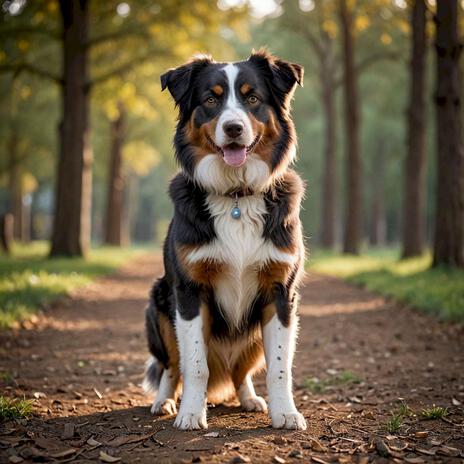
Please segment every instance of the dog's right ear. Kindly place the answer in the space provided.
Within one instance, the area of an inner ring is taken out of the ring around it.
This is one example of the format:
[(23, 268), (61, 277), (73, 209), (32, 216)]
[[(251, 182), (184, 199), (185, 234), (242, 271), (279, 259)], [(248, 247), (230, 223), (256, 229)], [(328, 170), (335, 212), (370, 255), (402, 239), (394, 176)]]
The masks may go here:
[(213, 63), (212, 57), (203, 55), (195, 57), (189, 62), (179, 67), (172, 69), (161, 75), (161, 87), (163, 92), (167, 87), (176, 104), (183, 110), (190, 101), (192, 87), (196, 73), (201, 69), (209, 64)]

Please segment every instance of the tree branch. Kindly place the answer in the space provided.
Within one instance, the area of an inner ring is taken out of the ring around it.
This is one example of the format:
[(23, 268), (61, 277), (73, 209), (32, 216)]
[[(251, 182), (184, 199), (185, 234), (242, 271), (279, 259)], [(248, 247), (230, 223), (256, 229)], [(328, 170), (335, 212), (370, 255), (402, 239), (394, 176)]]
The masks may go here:
[(61, 34), (57, 31), (34, 27), (23, 26), (21, 27), (11, 28), (13, 27), (0, 28), (0, 37), (9, 37), (27, 35), (43, 35), (56, 40), (61, 40)]
[(86, 86), (88, 91), (94, 86), (102, 83), (116, 76), (120, 76), (131, 71), (135, 67), (146, 62), (150, 58), (154, 56), (161, 56), (165, 57), (169, 55), (169, 51), (165, 50), (155, 49), (157, 50), (152, 50), (121, 65), (115, 68), (92, 79), (88, 82)]
[[(373, 54), (365, 58), (358, 63), (355, 68), (357, 73), (360, 74), (364, 71), (369, 67), (378, 62), (383, 61), (396, 60), (401, 57), (401, 53), (398, 51), (392, 51), (388, 52), (381, 52)], [(334, 81), (335, 88), (338, 88), (342, 84), (343, 80), (343, 76), (338, 76)]]
[(60, 85), (64, 84), (63, 83), (63, 79), (60, 77), (48, 71), (39, 68), (32, 64), (28, 63), (20, 63), (16, 64), (10, 64), (0, 65), (0, 74), (5, 73), (13, 73), (14, 75), (18, 75), (22, 72), (27, 72), (34, 75), (50, 80)]

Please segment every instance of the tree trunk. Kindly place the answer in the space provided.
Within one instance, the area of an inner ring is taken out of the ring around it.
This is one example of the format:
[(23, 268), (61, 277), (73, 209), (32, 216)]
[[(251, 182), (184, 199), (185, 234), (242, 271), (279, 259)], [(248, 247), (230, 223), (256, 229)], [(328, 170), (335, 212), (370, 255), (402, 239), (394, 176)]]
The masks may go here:
[(385, 199), (385, 139), (379, 138), (376, 152), (373, 158), (373, 163), (371, 177), (371, 205), (370, 240), (370, 244), (374, 246), (383, 246), (386, 242), (386, 222)]
[(412, 56), (410, 64), (410, 100), (408, 112), (408, 150), (404, 167), (404, 192), (403, 215), (403, 244), (402, 257), (406, 258), (421, 255), (424, 247), (425, 223), (424, 219), (425, 201), (426, 144), (425, 139), (426, 117), (426, 104), (425, 100), (426, 84), (426, 8), (425, 0), (415, 0), (411, 17), (412, 29)]
[(457, 24), (458, 14), (458, 0), (441, 0), (437, 2), (436, 25), (437, 79), (435, 100), (436, 104), (437, 146), (437, 182), (434, 251), (433, 266), (446, 265), (464, 268), (464, 149), (462, 137), (461, 102), (462, 83), (459, 66), (459, 62), (462, 46), (459, 42), (459, 37)]
[(23, 240), (23, 221), (23, 202), (22, 181), (20, 161), (18, 157), (18, 141), (19, 141), (16, 123), (11, 123), (11, 132), (8, 145), (9, 161), (8, 171), (9, 173), (8, 183), (9, 197), (9, 212), (11, 213), (13, 228), (13, 232), (12, 236), (14, 240), (21, 241)]
[(323, 40), (323, 44), (324, 52), (321, 57), (320, 62), (320, 71), (321, 99), (324, 115), (325, 135), (323, 185), (321, 204), (321, 224), (320, 243), (325, 248), (333, 248), (335, 241), (335, 226), (337, 187), (336, 136), (336, 119), (334, 69), (334, 57), (332, 41), (325, 32), (321, 32)]
[(340, 0), (339, 12), (342, 32), (344, 77), (343, 84), (344, 90), (345, 124), (347, 146), (346, 167), (346, 199), (344, 240), (343, 249), (344, 253), (359, 254), (362, 228), (361, 216), (362, 204), (362, 167), (359, 146), (359, 123), (360, 125), (357, 73), (354, 56), (354, 43), (352, 19), (352, 14), (345, 0)]
[(89, 96), (87, 69), (87, 55), (86, 44), (88, 29), (88, 0), (60, 0), (60, 7), (63, 26), (63, 82), (62, 94), (63, 114), (60, 126), (60, 149), (57, 178), (54, 222), (52, 238), (51, 255), (78, 256), (86, 255), (90, 240), (91, 175), (92, 155), (90, 147), (90, 136), (88, 124)]
[(119, 116), (111, 122), (111, 146), (110, 163), (108, 179), (108, 190), (106, 212), (105, 239), (106, 244), (117, 246), (122, 246), (126, 244), (126, 235), (123, 230), (124, 191), (124, 181), (122, 169), (122, 149), (126, 132), (125, 123), (125, 111), (122, 104), (118, 104)]

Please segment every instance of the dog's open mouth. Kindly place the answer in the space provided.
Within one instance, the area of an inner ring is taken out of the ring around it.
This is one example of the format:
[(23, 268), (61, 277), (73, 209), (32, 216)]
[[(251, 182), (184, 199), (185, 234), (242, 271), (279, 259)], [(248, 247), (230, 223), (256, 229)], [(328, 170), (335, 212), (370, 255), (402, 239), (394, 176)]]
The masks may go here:
[(253, 141), (249, 146), (242, 145), (234, 142), (221, 147), (215, 144), (213, 140), (208, 136), (207, 138), (209, 143), (222, 155), (225, 162), (230, 166), (235, 167), (239, 167), (243, 165), (246, 161), (247, 154), (251, 152), (260, 140), (260, 135), (257, 135)]

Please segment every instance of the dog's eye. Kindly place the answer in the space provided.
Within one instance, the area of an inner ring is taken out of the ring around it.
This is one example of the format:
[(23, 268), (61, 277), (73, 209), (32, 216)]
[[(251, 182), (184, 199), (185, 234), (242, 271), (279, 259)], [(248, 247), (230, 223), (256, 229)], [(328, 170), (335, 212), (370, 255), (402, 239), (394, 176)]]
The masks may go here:
[(254, 95), (251, 95), (247, 98), (247, 102), (252, 105), (254, 105), (258, 103), (259, 101), (258, 97)]
[(205, 105), (209, 107), (213, 107), (217, 105), (217, 100), (213, 97), (211, 96), (207, 98), (204, 103), (205, 103)]

